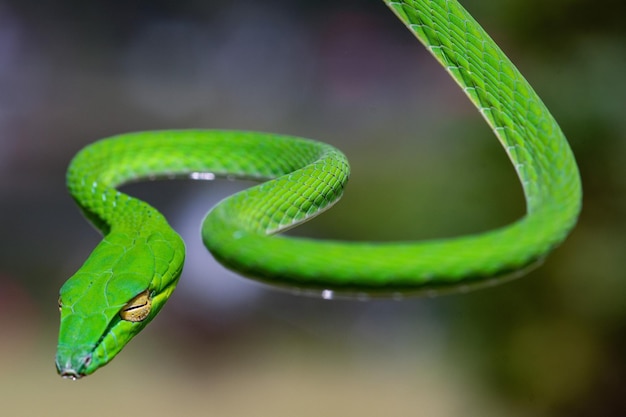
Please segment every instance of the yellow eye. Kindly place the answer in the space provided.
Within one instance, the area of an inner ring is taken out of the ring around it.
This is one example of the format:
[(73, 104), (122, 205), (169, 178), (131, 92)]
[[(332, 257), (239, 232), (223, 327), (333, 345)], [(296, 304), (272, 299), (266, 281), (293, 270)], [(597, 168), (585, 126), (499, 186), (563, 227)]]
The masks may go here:
[(62, 301), (60, 296), (58, 299), (58, 306), (59, 312), (61, 312), (62, 306)]
[(122, 320), (133, 322), (139, 322), (145, 320), (149, 314), (151, 309), (151, 304), (150, 291), (146, 290), (135, 297), (128, 302), (122, 309), (119, 314)]

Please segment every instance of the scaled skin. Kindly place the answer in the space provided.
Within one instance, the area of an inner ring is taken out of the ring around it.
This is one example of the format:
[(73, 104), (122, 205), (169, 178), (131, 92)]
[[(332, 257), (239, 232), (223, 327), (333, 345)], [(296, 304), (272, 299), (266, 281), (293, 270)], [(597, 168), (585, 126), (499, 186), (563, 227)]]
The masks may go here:
[[(60, 291), (59, 303), (61, 314), (61, 320), (56, 362), (57, 370), (61, 376), (76, 379), (89, 374), (110, 361), (132, 337), (142, 330), (157, 314), (173, 290), (180, 275), (180, 266), (172, 269), (171, 265), (182, 265), (184, 247), (181, 239), (172, 233), (167, 241), (161, 232), (154, 232), (144, 236), (136, 231), (126, 232), (111, 231), (96, 248), (79, 271), (64, 284)], [(151, 309), (142, 321), (128, 321), (121, 318), (120, 311), (135, 297), (147, 290), (151, 301)]]
[[(240, 273), (282, 286), (320, 290), (327, 294), (335, 290), (393, 295), (420, 292), (428, 294), (451, 288), (465, 289), (524, 269), (540, 260), (564, 240), (574, 226), (580, 213), (582, 190), (577, 166), (563, 133), (537, 94), (473, 18), (455, 0), (384, 0), (391, 9), (454, 78), (490, 126), (509, 157), (520, 180), (526, 198), (527, 214), (513, 224), (479, 234), (425, 242), (348, 242), (305, 239), (271, 235), (296, 225), (331, 207), (341, 195), (350, 171), (344, 155), (329, 145), (270, 133), (202, 130), (145, 132), (121, 135), (91, 144), (77, 155), (68, 169), (68, 188), (87, 217), (107, 236), (79, 271), (61, 289), (61, 323), (57, 364), (60, 375), (72, 378), (83, 376), (106, 364), (157, 313), (173, 289), (182, 268), (184, 244), (159, 213), (146, 204), (120, 193), (114, 188), (126, 182), (155, 177), (185, 176), (189, 178), (230, 177), (268, 181), (225, 200), (213, 209), (202, 224), (203, 241), (216, 258)], [(153, 307), (141, 322), (123, 320), (119, 313), (138, 295), (148, 290)]]

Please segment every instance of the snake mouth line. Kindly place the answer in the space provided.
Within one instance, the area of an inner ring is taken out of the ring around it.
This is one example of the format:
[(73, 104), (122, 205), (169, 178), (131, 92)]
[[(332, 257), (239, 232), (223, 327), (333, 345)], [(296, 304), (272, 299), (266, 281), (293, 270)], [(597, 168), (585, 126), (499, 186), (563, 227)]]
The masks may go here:
[(72, 370), (73, 371), (65, 371), (58, 374), (63, 378), (75, 381), (82, 378), (85, 375), (76, 372)]

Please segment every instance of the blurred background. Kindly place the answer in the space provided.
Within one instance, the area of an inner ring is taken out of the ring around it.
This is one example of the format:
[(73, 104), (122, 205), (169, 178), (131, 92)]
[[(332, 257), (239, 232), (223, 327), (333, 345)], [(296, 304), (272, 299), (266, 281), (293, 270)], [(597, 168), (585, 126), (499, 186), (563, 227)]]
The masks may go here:
[(492, 134), (455, 84), (380, 1), (164, 1), (0, 0), (0, 413), (4, 415), (93, 416), (123, 414), (244, 416), (249, 415), (298, 416), (626, 416), (626, 221), (626, 90), (625, 3), (614, 0), (553, 0), (463, 1), (520, 68), (560, 122), (578, 158), (584, 185), (584, 211), (575, 232), (541, 267), (524, 278), (505, 285), (461, 295), (399, 301), (326, 300), (297, 296), (240, 278), (216, 265), (199, 240), (199, 226), (205, 212), (219, 199), (248, 185), (226, 181), (145, 183), (123, 188), (161, 209), (188, 242), (188, 261), (177, 291), (159, 317), (108, 366), (78, 383), (60, 379), (54, 370), (58, 288), (80, 265), (101, 238), (80, 214), (65, 190), (63, 173), (76, 151), (99, 138), (128, 131), (170, 128), (226, 128), (270, 131), (319, 139), (340, 147), (350, 158), (354, 173), (342, 203), (298, 232), (313, 237), (380, 240), (423, 239), (478, 232), (505, 224), (523, 214), (523, 200), (513, 170)]

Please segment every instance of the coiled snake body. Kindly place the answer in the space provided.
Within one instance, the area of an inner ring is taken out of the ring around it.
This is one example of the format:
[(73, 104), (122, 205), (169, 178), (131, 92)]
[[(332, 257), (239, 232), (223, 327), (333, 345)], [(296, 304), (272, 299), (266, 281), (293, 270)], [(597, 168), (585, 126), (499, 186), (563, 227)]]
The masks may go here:
[(450, 239), (423, 242), (367, 243), (311, 240), (277, 235), (330, 207), (341, 196), (350, 171), (345, 155), (329, 145), (299, 138), (264, 133), (193, 130), (130, 133), (99, 141), (83, 149), (72, 161), (67, 175), (68, 188), (88, 219), (102, 231), (105, 237), (82, 266), (61, 288), (59, 301), (61, 320), (56, 363), (59, 374), (75, 379), (89, 374), (107, 363), (155, 316), (171, 294), (180, 275), (184, 258), (184, 244), (160, 213), (145, 203), (118, 191), (114, 188), (128, 181), (163, 176), (198, 178), (221, 176), (257, 179), (263, 183), (224, 200), (209, 213), (202, 226), (203, 242), (219, 261), (244, 275), (285, 286), (331, 291), (397, 294), (434, 291), (484, 283), (524, 269), (542, 259), (563, 240), (575, 224), (581, 207), (581, 185), (574, 157), (561, 130), (536, 93), (487, 34), (455, 0), (383, 0), (450, 73), (490, 125), (514, 165), (525, 195), (528, 214), (509, 226), (480, 234)]

